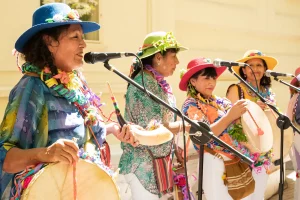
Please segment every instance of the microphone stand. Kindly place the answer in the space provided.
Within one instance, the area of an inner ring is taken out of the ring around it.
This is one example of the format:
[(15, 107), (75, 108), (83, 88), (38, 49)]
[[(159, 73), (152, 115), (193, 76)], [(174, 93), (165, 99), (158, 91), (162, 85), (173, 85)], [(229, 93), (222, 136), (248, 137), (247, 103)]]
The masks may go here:
[(274, 76), (274, 80), (275, 80), (293, 89), (297, 91), (298, 92), (300, 92), (300, 88), (294, 86), (282, 80), (277, 78), (277, 76)]
[[(225, 148), (238, 157), (244, 162), (248, 164), (248, 165), (252, 165), (253, 161), (249, 158), (245, 156), (226, 143), (221, 140), (216, 136), (211, 131), (209, 126), (202, 122), (197, 123), (185, 116), (182, 116), (183, 119), (188, 122), (191, 126), (191, 130), (189, 135), (193, 143), (200, 145), (199, 162), (199, 167), (198, 190), (198, 200), (202, 200), (202, 194), (203, 172), (203, 162), (204, 148), (204, 144), (205, 144), (212, 139), (220, 144)], [(106, 60), (104, 63), (105, 68), (115, 73), (129, 83), (133, 85), (140, 90), (148, 94), (151, 99), (167, 108), (174, 113), (181, 116), (181, 113), (178, 109), (171, 106), (167, 103), (162, 100), (152, 93), (145, 89), (140, 85), (130, 78), (120, 72), (108, 63), (109, 60)], [(196, 133), (192, 133), (193, 130)], [(189, 191), (189, 188), (186, 189)]]
[[(292, 124), (290, 120), (287, 116), (282, 114), (278, 111), (276, 107), (270, 104), (253, 88), (243, 79), (237, 74), (232, 70), (232, 66), (230, 65), (226, 65), (227, 68), (228, 66), (228, 70), (244, 84), (264, 103), (270, 107), (274, 112), (278, 114), (278, 118), (277, 119), (276, 124), (281, 131), (280, 153), (280, 160), (279, 158), (280, 166), (280, 175), (279, 192), (278, 190), (279, 195), (279, 199), (282, 200), (283, 196), (284, 182), (284, 177), (283, 158), (283, 144), (284, 136), (283, 138), (284, 132), (284, 130), (292, 126), (293, 129), (299, 133), (300, 133), (298, 129)], [(300, 91), (298, 90), (300, 89), (296, 88), (297, 91)], [(284, 82), (282, 81), (281, 81), (282, 83)]]

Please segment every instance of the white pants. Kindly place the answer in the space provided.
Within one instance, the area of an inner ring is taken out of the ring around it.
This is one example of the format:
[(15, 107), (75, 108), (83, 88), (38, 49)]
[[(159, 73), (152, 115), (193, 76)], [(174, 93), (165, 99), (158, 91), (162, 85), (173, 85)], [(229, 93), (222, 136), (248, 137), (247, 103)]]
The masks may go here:
[(135, 174), (131, 173), (125, 175), (126, 182), (130, 185), (131, 193), (132, 200), (166, 200), (171, 196), (167, 194), (162, 196), (160, 199), (159, 196), (151, 193), (145, 189), (138, 179)]
[[(204, 193), (207, 200), (232, 200), (232, 197), (229, 195), (227, 186), (225, 186), (223, 180), (221, 178), (224, 172), (225, 168), (223, 160), (220, 159), (208, 153), (205, 153), (204, 156), (203, 187)], [(264, 192), (266, 188), (268, 176), (263, 168), (263, 171), (258, 174), (254, 171), (252, 172), (255, 183), (255, 189), (254, 193), (242, 199), (244, 200), (264, 200)], [(228, 160), (225, 157), (224, 160)]]
[[(293, 164), (294, 169), (296, 172), (297, 174), (297, 170), (299, 167), (297, 163), (297, 161), (295, 155), (296, 151), (295, 153), (295, 146), (293, 145), (291, 149), (289, 154)], [(300, 178), (296, 178), (296, 181), (294, 187), (294, 200), (300, 200)]]

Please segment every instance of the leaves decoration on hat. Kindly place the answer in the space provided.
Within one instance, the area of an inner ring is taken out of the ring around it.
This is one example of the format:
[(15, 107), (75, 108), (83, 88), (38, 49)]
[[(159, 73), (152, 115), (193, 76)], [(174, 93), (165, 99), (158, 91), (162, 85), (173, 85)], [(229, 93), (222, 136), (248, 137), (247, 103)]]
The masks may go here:
[(168, 32), (162, 39), (152, 43), (152, 45), (162, 53), (165, 51), (166, 51), (166, 49), (171, 47), (172, 48), (177, 48), (178, 46), (178, 44), (172, 32)]
[(188, 71), (185, 69), (181, 69), (180, 72), (180, 79), (182, 79), (183, 75)]

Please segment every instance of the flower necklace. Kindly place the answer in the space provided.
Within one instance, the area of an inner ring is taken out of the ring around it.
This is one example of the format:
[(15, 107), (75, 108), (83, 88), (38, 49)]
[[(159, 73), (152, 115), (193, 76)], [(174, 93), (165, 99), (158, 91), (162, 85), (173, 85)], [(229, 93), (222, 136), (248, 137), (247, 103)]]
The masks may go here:
[(225, 111), (224, 110), (224, 108), (220, 106), (217, 102), (217, 99), (215, 95), (213, 95), (210, 97), (206, 99), (203, 98), (199, 92), (196, 96), (196, 97), (199, 101), (203, 103), (211, 106), (219, 110)]
[(168, 94), (173, 94), (172, 91), (171, 87), (170, 86), (164, 78), (165, 77), (158, 72), (151, 66), (149, 65), (145, 65), (145, 69), (151, 72), (154, 76), (154, 77), (163, 90), (164, 91)]
[(111, 119), (106, 117), (103, 113), (100, 108), (102, 104), (99, 97), (94, 93), (92, 91), (87, 85), (81, 72), (75, 70), (67, 73), (58, 69), (58, 74), (53, 76), (51, 71), (49, 67), (46, 67), (42, 70), (37, 67), (32, 65), (29, 63), (24, 63), (22, 66), (22, 74), (31, 73), (35, 73), (39, 75), (41, 79), (50, 89), (55, 91), (58, 95), (65, 98), (70, 102), (74, 103), (74, 104), (79, 110), (84, 119), (85, 125), (95, 125), (99, 121), (103, 122), (102, 118), (99, 114), (99, 112), (106, 118), (109, 120)]

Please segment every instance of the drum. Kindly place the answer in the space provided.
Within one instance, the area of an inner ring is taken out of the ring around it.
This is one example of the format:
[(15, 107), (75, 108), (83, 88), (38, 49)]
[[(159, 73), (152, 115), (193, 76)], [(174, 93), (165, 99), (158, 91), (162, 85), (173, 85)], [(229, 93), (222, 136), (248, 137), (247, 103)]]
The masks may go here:
[[(67, 200), (74, 200), (73, 189), (73, 166), (71, 165), (60, 163), (56, 163), (54, 164), (50, 164), (43, 168), (38, 172), (36, 173), (26, 189), (22, 192), (21, 200)], [(116, 200), (120, 200), (118, 189), (114, 180), (105, 169), (101, 167), (96, 164), (89, 161), (80, 159), (76, 166), (77, 190), (77, 199), (81, 200), (86, 199)]]
[[(264, 111), (269, 121), (272, 128), (273, 138), (273, 151), (274, 157), (273, 155), (272, 161), (276, 161), (276, 160), (280, 159), (280, 147), (281, 135), (281, 131), (276, 124), (276, 121), (278, 117), (279, 116), (270, 109), (268, 109)], [(294, 133), (293, 134), (293, 130), (290, 126), (290, 128), (284, 130), (284, 138), (283, 151), (283, 155), (284, 157), (288, 154), (293, 143)]]
[(167, 128), (162, 125), (159, 125), (159, 126), (152, 130), (140, 130), (133, 126), (132, 125), (132, 129), (134, 133), (135, 138), (139, 141), (139, 144), (150, 146), (159, 145), (167, 142), (173, 139), (173, 133), (168, 130)]
[[(248, 143), (252, 146), (255, 151), (255, 152), (262, 153), (268, 152), (272, 147), (273, 145), (273, 139), (272, 128), (266, 115), (262, 109), (255, 103), (251, 101), (247, 100), (247, 107), (248, 111), (243, 114), (241, 118), (241, 121), (244, 133), (246, 134), (248, 141)], [(259, 129), (263, 130), (263, 134), (259, 134)]]

